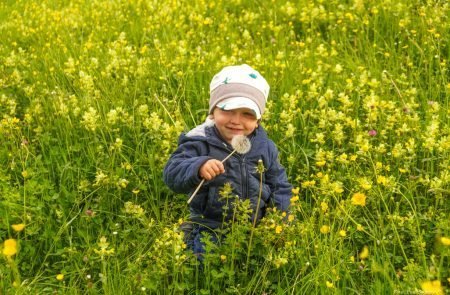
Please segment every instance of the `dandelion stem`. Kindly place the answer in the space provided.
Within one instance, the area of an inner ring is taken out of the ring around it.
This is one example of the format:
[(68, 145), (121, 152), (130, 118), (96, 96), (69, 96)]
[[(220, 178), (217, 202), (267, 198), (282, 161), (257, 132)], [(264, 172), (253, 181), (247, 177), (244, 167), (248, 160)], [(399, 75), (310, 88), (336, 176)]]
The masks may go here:
[(236, 149), (234, 149), (228, 156), (221, 161), (223, 163), (231, 157), (236, 151)]
[(188, 200), (187, 203), (190, 204), (190, 203), (196, 195), (199, 190), (205, 181), (205, 179), (202, 179), (202, 180), (199, 184), (196, 189)]

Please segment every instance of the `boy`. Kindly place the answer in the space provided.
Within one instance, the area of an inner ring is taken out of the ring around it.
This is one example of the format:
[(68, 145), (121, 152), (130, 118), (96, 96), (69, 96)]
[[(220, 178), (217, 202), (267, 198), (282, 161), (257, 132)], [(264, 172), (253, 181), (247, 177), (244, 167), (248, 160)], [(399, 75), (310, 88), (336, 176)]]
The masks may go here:
[[(190, 204), (190, 218), (194, 228), (187, 238), (187, 244), (197, 255), (204, 252), (200, 238), (203, 231), (216, 229), (221, 227), (223, 221), (231, 220), (231, 214), (224, 217), (224, 206), (227, 202), (222, 200), (219, 192), (225, 183), (231, 183), (233, 194), (242, 199), (250, 199), (254, 214), (258, 220), (262, 217), (268, 204), (272, 204), (281, 211), (287, 211), (290, 203), (292, 185), (288, 182), (285, 170), (278, 162), (278, 150), (259, 123), (264, 111), (270, 88), (265, 79), (255, 70), (245, 64), (225, 67), (217, 74), (213, 78), (210, 84), (209, 115), (205, 123), (180, 136), (178, 148), (171, 156), (164, 169), (164, 181), (174, 192), (192, 194), (202, 179), (207, 180)], [(233, 151), (230, 140), (237, 135), (246, 135), (252, 144), (249, 152), (241, 155), (236, 153), (224, 163), (220, 162)], [(259, 159), (263, 162), (265, 169), (263, 175), (260, 206), (256, 211), (260, 190), (260, 174), (256, 169)]]

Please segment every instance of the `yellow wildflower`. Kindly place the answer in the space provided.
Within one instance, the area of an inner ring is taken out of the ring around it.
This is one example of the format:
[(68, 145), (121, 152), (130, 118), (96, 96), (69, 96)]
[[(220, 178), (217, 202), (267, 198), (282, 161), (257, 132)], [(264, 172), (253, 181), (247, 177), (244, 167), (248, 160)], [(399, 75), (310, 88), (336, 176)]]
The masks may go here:
[(357, 224), (357, 230), (359, 231), (363, 231), (363, 226), (361, 224)]
[(339, 234), (341, 237), (345, 237), (347, 234), (345, 230), (341, 230), (340, 229)]
[(281, 225), (277, 225), (279, 226), (276, 226), (275, 230), (276, 234), (280, 234), (282, 232), (283, 228)]
[(317, 161), (316, 164), (316, 166), (321, 167), (325, 166), (326, 162), (327, 161)]
[(295, 217), (294, 218), (294, 214), (293, 216), (292, 214), (288, 216), (288, 221), (291, 222), (293, 221)]
[(364, 259), (368, 258), (369, 254), (369, 250), (367, 246), (364, 246), (360, 253), (359, 252), (359, 257), (360, 259)]
[(128, 180), (121, 178), (123, 179), (119, 179), (119, 181), (117, 183), (118, 186), (122, 188), (126, 188), (129, 182)]
[(328, 225), (324, 225), (320, 228), (320, 231), (322, 234), (326, 234), (330, 232), (330, 227)]
[(345, 153), (341, 154), (338, 158), (338, 161), (343, 164), (347, 164), (348, 162), (348, 155)]
[(4, 243), (3, 254), (8, 257), (10, 257), (16, 254), (17, 252), (17, 243), (15, 239), (8, 239), (4, 241)]
[(326, 212), (328, 209), (329, 208), (327, 203), (325, 202), (321, 202), (321, 210), (324, 212)]
[(288, 261), (287, 258), (282, 257), (279, 257), (275, 258), (273, 262), (275, 266), (277, 269), (286, 264), (287, 264)]
[(372, 187), (372, 182), (365, 178), (360, 178), (358, 181), (362, 189), (366, 190), (370, 190)]
[(225, 255), (221, 255), (220, 258), (222, 262), (225, 262), (227, 258), (227, 256)]
[(383, 176), (381, 176), (381, 175), (377, 177), (377, 183), (380, 184), (387, 186), (389, 181), (387, 177)]
[(292, 204), (299, 200), (299, 196), (297, 195), (293, 196), (290, 200), (290, 201)]
[(345, 190), (342, 187), (342, 183), (337, 181), (338, 182), (333, 182), (330, 186), (330, 187), (335, 193), (339, 194), (343, 192)]
[(354, 193), (351, 200), (352, 205), (361, 206), (365, 206), (366, 204), (366, 195), (362, 193)]
[(446, 237), (441, 237), (441, 238), (440, 240), (442, 244), (446, 246), (450, 246), (450, 238)]
[(292, 189), (292, 194), (294, 195), (298, 195), (300, 190), (300, 188), (298, 187)]
[(444, 293), (443, 289), (442, 288), (441, 283), (439, 280), (436, 280), (432, 281), (425, 281), (421, 283), (421, 287), (424, 292), (424, 294), (443, 295)]
[(316, 181), (315, 183), (315, 180), (311, 180), (313, 181), (305, 181), (302, 183), (302, 187), (305, 188), (311, 187), (315, 185)]
[(98, 242), (99, 249), (94, 249), (94, 252), (102, 256), (102, 258), (106, 255), (113, 255), (115, 251), (114, 252), (114, 248), (109, 248), (109, 244), (106, 237), (102, 236), (100, 239), (100, 242)]
[(145, 210), (139, 205), (133, 204), (133, 203), (128, 201), (128, 202), (125, 203), (125, 208), (124, 208), (126, 213), (135, 215), (136, 217), (140, 217), (144, 215), (145, 215)]
[(19, 232), (20, 232), (25, 228), (25, 224), (21, 223), (19, 224), (14, 224), (10, 226), (12, 227), (14, 231)]
[(58, 274), (57, 276), (56, 274), (56, 278), (58, 281), (62, 281), (64, 278), (64, 274)]
[(332, 282), (326, 281), (326, 284), (327, 288), (333, 288), (334, 286), (334, 284)]

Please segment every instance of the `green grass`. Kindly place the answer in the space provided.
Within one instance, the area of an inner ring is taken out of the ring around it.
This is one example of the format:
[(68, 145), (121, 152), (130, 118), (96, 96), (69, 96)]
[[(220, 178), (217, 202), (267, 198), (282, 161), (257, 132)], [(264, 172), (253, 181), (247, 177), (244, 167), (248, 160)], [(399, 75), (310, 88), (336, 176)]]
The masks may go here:
[[(450, 283), (450, 204), (450, 154), (449, 5), (444, 1), (272, 1), (74, 1), (3, 1), (0, 5), (0, 238), (0, 250), (4, 253), (7, 238), (18, 241), (17, 254), (0, 256), (0, 294), (56, 293), (61, 294), (225, 294), (366, 294), (419, 293), (434, 289), (437, 294), (448, 294)], [(162, 182), (162, 168), (176, 145), (179, 134), (202, 122), (207, 114), (210, 78), (225, 65), (247, 63), (262, 73), (272, 88), (262, 123), (280, 150), (280, 159), (292, 184), (300, 190), (290, 210), (294, 220), (284, 222), (280, 212), (270, 212), (252, 232), (252, 226), (245, 217), (246, 204), (242, 202), (235, 213), (239, 217), (220, 244), (210, 244), (202, 271), (193, 254), (185, 250), (178, 224), (189, 217), (185, 196), (172, 193)], [(367, 196), (363, 207), (352, 203), (355, 192)], [(13, 224), (26, 224), (23, 231), (15, 232)], [(366, 246), (370, 253), (361, 253)]]

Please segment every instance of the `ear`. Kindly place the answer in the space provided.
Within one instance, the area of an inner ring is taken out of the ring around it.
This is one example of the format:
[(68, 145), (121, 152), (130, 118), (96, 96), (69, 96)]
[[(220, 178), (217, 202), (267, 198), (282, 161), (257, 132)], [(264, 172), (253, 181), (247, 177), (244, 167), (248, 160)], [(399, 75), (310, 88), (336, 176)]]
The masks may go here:
[(208, 116), (208, 118), (213, 120), (214, 118), (214, 114), (216, 107), (214, 107), (211, 111)]

